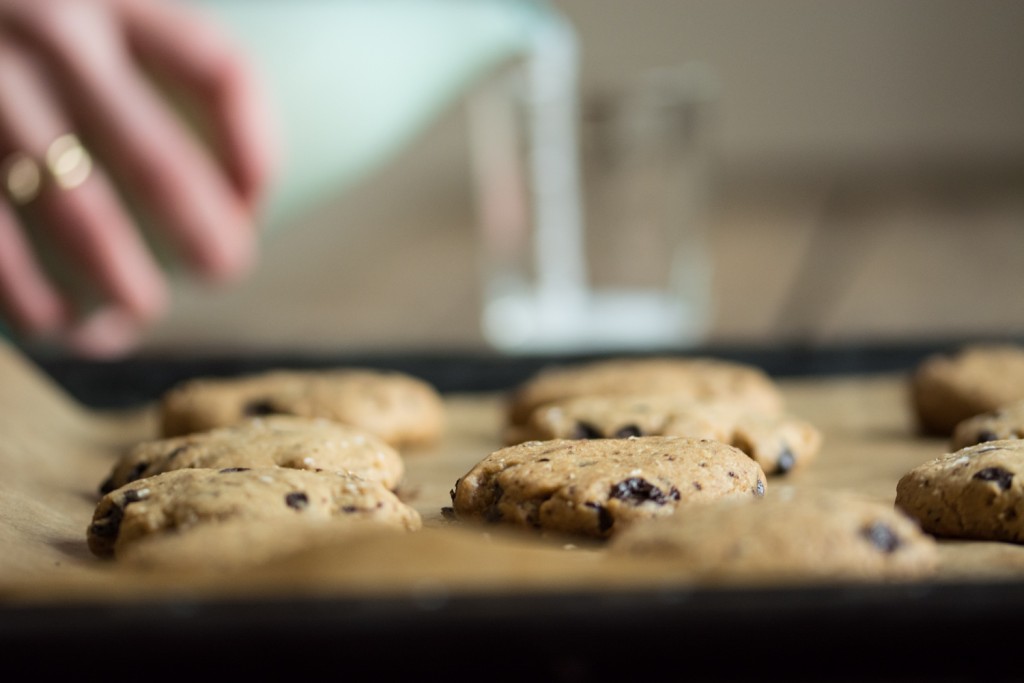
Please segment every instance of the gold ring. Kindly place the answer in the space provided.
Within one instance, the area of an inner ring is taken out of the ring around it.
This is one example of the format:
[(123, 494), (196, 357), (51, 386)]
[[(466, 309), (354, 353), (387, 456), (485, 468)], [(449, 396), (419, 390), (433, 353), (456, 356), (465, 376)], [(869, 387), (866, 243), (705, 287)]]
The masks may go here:
[(14, 152), (5, 157), (0, 164), (0, 181), (3, 185), (2, 190), (14, 206), (22, 206), (34, 200), (39, 194), (42, 184), (42, 174), (39, 164), (30, 156), (22, 152)]
[(71, 189), (79, 186), (89, 177), (93, 165), (91, 156), (79, 140), (76, 135), (69, 133), (56, 138), (47, 148), (44, 159), (47, 170), (58, 187), (62, 189)]

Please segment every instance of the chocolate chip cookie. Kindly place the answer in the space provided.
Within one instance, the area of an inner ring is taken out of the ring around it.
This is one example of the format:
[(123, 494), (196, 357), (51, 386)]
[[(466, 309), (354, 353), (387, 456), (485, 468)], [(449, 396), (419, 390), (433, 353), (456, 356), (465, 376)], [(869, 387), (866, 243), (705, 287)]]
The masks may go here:
[(535, 409), (524, 424), (511, 426), (506, 433), (506, 443), (519, 443), (530, 440), (620, 438), (635, 436), (673, 435), (721, 441), (737, 447), (758, 462), (767, 474), (783, 474), (805, 465), (816, 457), (822, 440), (820, 432), (808, 423), (788, 415), (756, 413), (730, 401), (698, 401), (672, 394), (643, 396), (623, 395), (586, 396), (550, 402)]
[(989, 441), (1024, 438), (1024, 401), (1018, 401), (992, 412), (986, 413), (969, 418), (958, 423), (954, 431), (952, 442), (953, 449), (958, 450), (975, 444)]
[(145, 442), (134, 447), (116, 464), (110, 476), (101, 486), (101, 493), (107, 493), (134, 481), (172, 470), (195, 468), (220, 469), (237, 467), (256, 468), (277, 466), (296, 469), (319, 470), (354, 474), (364, 479), (378, 482), (393, 490), (404, 475), (404, 465), (400, 455), (380, 439), (360, 429), (325, 420), (285, 416), (268, 416), (263, 418), (251, 418), (237, 425), (176, 437)]
[(976, 415), (992, 411), (1019, 400), (1024, 400), (1024, 347), (992, 344), (967, 346), (953, 354), (937, 354), (925, 359), (918, 367), (911, 379), (911, 392), (913, 405), (922, 431), (949, 436), (958, 423)]
[(712, 358), (665, 358), (619, 358), (577, 365), (550, 367), (527, 381), (516, 390), (509, 405), (509, 422), (515, 425), (524, 423), (538, 406), (558, 400), (581, 396), (639, 394), (671, 394), (697, 400), (724, 399), (765, 414), (780, 412), (783, 402), (782, 397), (772, 380), (759, 368)]
[(197, 525), (182, 532), (158, 534), (141, 537), (118, 548), (117, 560), (121, 564), (144, 569), (201, 571), (206, 572), (237, 571), (250, 568), (300, 552), (332, 545), (344, 545), (365, 534), (402, 533), (402, 528), (345, 516), (312, 523), (297, 516), (293, 518), (259, 519), (237, 518)]
[(1001, 440), (982, 443), (962, 449), (919, 466), (901, 478), (897, 487), (896, 505), (918, 520), (925, 531), (941, 537), (1007, 541), (1017, 543), (1024, 541), (1024, 440)]
[(454, 513), (459, 518), (512, 524), (524, 527), (596, 537), (607, 537), (639, 519), (673, 514), (681, 506), (733, 498), (749, 499), (765, 495), (765, 477), (761, 467), (738, 449), (715, 441), (666, 436), (651, 436), (622, 439), (534, 441), (508, 447), (492, 453), (459, 479), (451, 493)]
[(183, 531), (202, 524), (217, 523), (236, 518), (263, 520), (303, 518), (313, 523), (342, 516), (382, 523), (408, 529), (417, 529), (422, 525), (418, 513), (401, 501), (381, 484), (342, 474), (280, 468), (229, 468), (220, 470), (204, 469), (175, 470), (134, 482), (107, 494), (100, 500), (87, 531), (88, 546), (98, 556), (116, 556), (124, 546), (149, 535)]
[(169, 391), (161, 401), (162, 431), (163, 436), (175, 436), (234, 424), (248, 417), (277, 414), (325, 418), (364, 429), (398, 447), (432, 443), (438, 439), (443, 429), (444, 413), (443, 401), (437, 391), (427, 383), (403, 373), (362, 369), (316, 371), (275, 371), (246, 377), (197, 379), (186, 382)]
[(936, 544), (910, 518), (886, 504), (859, 499), (847, 494), (819, 493), (786, 498), (769, 498), (740, 505), (724, 504), (689, 510), (683, 515), (637, 523), (612, 540), (610, 550), (613, 554), (667, 560), (680, 571), (711, 580), (736, 579), (751, 581), (789, 577), (803, 580), (917, 578), (933, 573), (937, 564)]

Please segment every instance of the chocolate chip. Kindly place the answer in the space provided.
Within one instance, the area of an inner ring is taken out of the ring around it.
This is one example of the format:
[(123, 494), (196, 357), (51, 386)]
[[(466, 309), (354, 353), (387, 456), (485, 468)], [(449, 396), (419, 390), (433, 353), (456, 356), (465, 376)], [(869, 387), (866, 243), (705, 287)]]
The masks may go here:
[(613, 517), (606, 507), (597, 503), (588, 502), (584, 504), (590, 508), (595, 509), (598, 517), (598, 527), (600, 532), (603, 533), (607, 532), (614, 524), (614, 519)]
[(755, 489), (754, 493), (756, 497), (763, 497), (765, 493), (765, 485), (763, 481), (758, 478)]
[(776, 466), (778, 472), (783, 474), (792, 470), (796, 463), (796, 458), (788, 446), (784, 446), (777, 459)]
[(443, 518), (448, 521), (456, 521), (456, 516), (455, 511), (453, 507), (446, 506), (441, 508), (441, 513)]
[(144, 500), (150, 496), (150, 491), (147, 487), (142, 489), (133, 489), (124, 492), (124, 505), (125, 507), (130, 504)]
[(101, 495), (104, 495), (111, 492), (117, 488), (114, 484), (113, 476), (111, 476), (104, 480), (99, 487), (99, 491)]
[(358, 508), (355, 506), (343, 506), (342, 511), (347, 514), (351, 514), (357, 512)]
[(982, 481), (995, 482), (1000, 490), (1004, 491), (1010, 488), (1014, 476), (1011, 472), (999, 467), (989, 467), (978, 471), (972, 478), (977, 479)]
[(986, 429), (978, 432), (977, 437), (977, 443), (980, 443), (998, 440), (999, 436), (995, 432)]
[(591, 439), (602, 438), (602, 433), (597, 428), (590, 424), (582, 421), (576, 423), (574, 432), (570, 438), (575, 439)]
[(499, 503), (504, 493), (503, 489), (500, 484), (494, 482), (492, 490), (492, 499), (491, 503), (485, 512), (485, 520), (492, 523), (500, 521), (503, 515), (499, 507)]
[(625, 438), (642, 436), (642, 430), (636, 425), (631, 425), (624, 426), (615, 432), (615, 438)]
[(874, 546), (879, 550), (887, 554), (895, 551), (901, 544), (899, 537), (886, 525), (880, 522), (876, 522), (862, 529), (861, 534), (865, 538)]
[(550, 458), (541, 458), (536, 462), (550, 462)]
[(288, 506), (297, 510), (301, 510), (309, 506), (309, 501), (308, 496), (303, 492), (292, 492), (285, 495), (285, 502)]
[(667, 496), (661, 489), (642, 478), (634, 477), (620, 482), (612, 486), (608, 496), (635, 505), (650, 501), (662, 506), (671, 500), (679, 500), (680, 494), (676, 488), (672, 487)]
[(90, 526), (89, 533), (97, 537), (108, 539), (117, 537), (123, 517), (124, 511), (122, 507), (117, 505), (112, 505), (107, 511), (104, 516), (94, 521)]
[(228, 468), (219, 469), (218, 473), (228, 473), (249, 471), (252, 468), (242, 467), (232, 467)]
[(135, 481), (141, 478), (149, 466), (148, 462), (143, 461), (136, 464), (126, 477), (126, 483)]
[(280, 412), (275, 407), (270, 399), (263, 398), (250, 401), (244, 405), (243, 410), (244, 415), (249, 416), (262, 416), (271, 415)]
[(178, 447), (174, 449), (165, 455), (166, 460), (173, 460), (184, 452), (189, 449), (190, 446), (187, 444)]

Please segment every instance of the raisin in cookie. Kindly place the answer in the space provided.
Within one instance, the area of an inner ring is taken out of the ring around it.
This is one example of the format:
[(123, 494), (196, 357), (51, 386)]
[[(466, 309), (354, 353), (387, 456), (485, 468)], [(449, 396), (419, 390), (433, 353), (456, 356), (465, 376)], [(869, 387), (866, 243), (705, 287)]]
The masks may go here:
[(529, 442), (495, 451), (457, 481), (451, 494), (455, 514), (459, 517), (596, 537), (608, 537), (635, 520), (672, 514), (681, 505), (733, 498), (752, 498), (765, 494), (765, 474), (755, 462), (736, 448), (714, 441), (674, 437), (649, 437), (614, 439)]
[(1002, 440), (982, 443), (960, 450), (919, 466), (900, 479), (897, 488), (896, 505), (918, 520), (924, 530), (935, 535), (944, 537), (1006, 541), (1020, 543), (1024, 541), (1024, 440)]
[(821, 493), (760, 500), (744, 505), (723, 504), (688, 510), (686, 514), (638, 523), (615, 538), (610, 547), (612, 554), (668, 560), (679, 571), (710, 580), (735, 579), (752, 581), (789, 577), (803, 579), (851, 579), (918, 578), (933, 573), (938, 563), (935, 540), (923, 533), (914, 521), (889, 505), (859, 499), (850, 495)]
[(552, 402), (538, 407), (523, 425), (508, 427), (506, 443), (519, 443), (530, 440), (612, 438), (635, 436), (673, 435), (721, 441), (737, 447), (758, 462), (767, 474), (784, 474), (815, 459), (821, 443), (821, 433), (807, 422), (785, 415), (756, 413), (728, 401), (697, 401), (671, 394), (644, 396), (586, 396)]
[(414, 529), (422, 525), (418, 513), (377, 482), (370, 482), (350, 475), (279, 468), (231, 468), (222, 470), (194, 469), (171, 471), (129, 484), (110, 493), (100, 500), (86, 534), (90, 550), (98, 556), (118, 555), (124, 546), (149, 535), (186, 530), (200, 524), (222, 522), (235, 517), (256, 520), (293, 519), (298, 517), (314, 522), (345, 516)]
[(239, 378), (197, 379), (183, 383), (164, 395), (161, 405), (163, 436), (175, 436), (234, 424), (247, 417), (275, 414), (325, 418), (364, 429), (397, 446), (426, 444), (438, 440), (443, 428), (444, 412), (442, 398), (432, 386), (414, 377), (396, 372), (351, 369), (324, 371), (277, 371)]
[(959, 422), (979, 414), (996, 410), (1002, 406), (1024, 399), (1024, 348), (1011, 345), (977, 345), (965, 347), (955, 354), (936, 354), (926, 359), (918, 366), (911, 380), (912, 401), (921, 428), (928, 433), (950, 435)]
[(101, 485), (101, 493), (107, 493), (136, 480), (173, 470), (195, 468), (218, 469), (237, 467), (256, 468), (277, 466), (296, 469), (321, 470), (354, 474), (364, 479), (378, 482), (393, 490), (404, 475), (404, 466), (401, 456), (380, 439), (362, 430), (323, 419), (312, 419), (287, 416), (269, 416), (264, 418), (253, 418), (234, 426), (138, 444), (114, 466), (111, 476)]
[(976, 444), (989, 441), (1024, 438), (1024, 401), (1019, 401), (994, 411), (974, 416), (958, 423), (953, 434), (952, 445), (953, 449), (958, 450)]
[(770, 378), (758, 368), (711, 358), (640, 358), (636, 359), (614, 359), (572, 366), (559, 366), (548, 368), (521, 385), (514, 393), (509, 408), (509, 423), (523, 424), (538, 406), (558, 400), (580, 396), (611, 394), (659, 394), (670, 393), (692, 399), (725, 399), (763, 413), (780, 412), (783, 403), (780, 393)]

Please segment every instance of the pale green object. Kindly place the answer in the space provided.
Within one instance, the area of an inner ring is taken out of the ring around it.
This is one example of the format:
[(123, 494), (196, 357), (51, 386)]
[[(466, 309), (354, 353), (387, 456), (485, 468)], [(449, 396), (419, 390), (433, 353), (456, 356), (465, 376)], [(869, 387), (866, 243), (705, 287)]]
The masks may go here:
[(268, 206), (268, 223), (272, 226), (331, 193), (343, 191), (387, 161), (475, 83), (502, 64), (528, 52), (535, 37), (547, 25), (564, 22), (547, 4), (535, 0), (268, 0), (192, 0), (210, 10), (248, 50), (267, 81), (285, 142), (285, 164)]
[[(446, 108), (454, 105), (474, 85), (509, 61), (529, 55), (540, 35), (571, 31), (564, 19), (543, 0), (187, 0), (211, 13), (246, 50), (265, 80), (283, 140), (284, 160), (266, 206), (265, 227), (281, 227), (298, 213), (331, 195), (346, 191), (389, 161)], [(51, 276), (61, 281), (73, 273), (55, 262), (50, 251), (39, 244), (40, 256)], [(157, 239), (150, 246), (170, 273), (176, 271), (175, 260)], [(143, 207), (132, 207), (149, 240), (148, 221)], [(0, 320), (0, 337), (8, 334)]]

